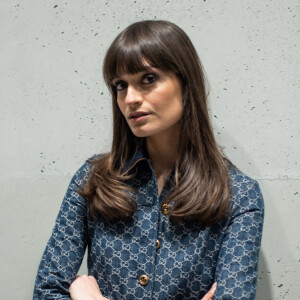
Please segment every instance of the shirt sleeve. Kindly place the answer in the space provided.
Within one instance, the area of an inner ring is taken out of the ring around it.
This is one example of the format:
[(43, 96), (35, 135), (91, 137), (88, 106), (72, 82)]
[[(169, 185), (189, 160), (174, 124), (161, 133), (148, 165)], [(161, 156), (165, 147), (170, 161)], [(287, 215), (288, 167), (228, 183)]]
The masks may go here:
[(264, 204), (262, 195), (258, 183), (253, 180), (248, 178), (245, 182), (232, 186), (233, 196), (233, 207), (232, 214), (227, 231), (223, 240), (217, 263), (215, 279), (218, 285), (213, 300), (231, 300), (235, 299), (242, 300), (254, 300), (256, 292), (259, 253), (261, 242), (264, 214)]
[(85, 199), (79, 195), (77, 191), (86, 179), (90, 165), (86, 164), (79, 169), (73, 177), (69, 185), (58, 214), (52, 234), (47, 244), (39, 266), (34, 288), (33, 300), (46, 299), (71, 299), (68, 290), (70, 284), (74, 280), (82, 262), (87, 242), (87, 209)]

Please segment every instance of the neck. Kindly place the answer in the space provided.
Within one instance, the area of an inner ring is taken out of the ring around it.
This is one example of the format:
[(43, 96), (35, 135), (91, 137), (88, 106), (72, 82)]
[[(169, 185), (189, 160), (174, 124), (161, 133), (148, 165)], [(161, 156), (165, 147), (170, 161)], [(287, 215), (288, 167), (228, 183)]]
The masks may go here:
[(157, 176), (164, 174), (169, 174), (175, 165), (177, 157), (179, 140), (179, 130), (170, 134), (163, 134), (163, 133), (158, 136), (152, 136), (147, 138), (146, 141), (147, 149), (154, 169)]

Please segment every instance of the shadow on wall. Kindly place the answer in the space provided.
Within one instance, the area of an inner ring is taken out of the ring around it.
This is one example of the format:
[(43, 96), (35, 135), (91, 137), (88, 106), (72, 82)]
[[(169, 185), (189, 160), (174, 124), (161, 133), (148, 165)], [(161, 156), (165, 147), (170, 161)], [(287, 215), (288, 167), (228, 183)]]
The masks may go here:
[(270, 276), (269, 268), (268, 267), (263, 250), (262, 248), (260, 252), (259, 265), (259, 269), (257, 287), (256, 300), (273, 300), (274, 298), (272, 292), (272, 286)]

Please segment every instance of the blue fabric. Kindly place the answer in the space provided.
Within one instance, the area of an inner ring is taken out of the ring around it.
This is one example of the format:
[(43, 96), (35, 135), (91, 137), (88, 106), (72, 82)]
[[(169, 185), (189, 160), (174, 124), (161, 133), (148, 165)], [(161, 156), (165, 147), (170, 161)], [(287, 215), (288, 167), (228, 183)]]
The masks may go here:
[[(137, 153), (128, 163), (124, 172), (135, 172), (135, 176), (128, 183), (138, 191), (134, 196), (139, 206), (132, 220), (110, 223), (99, 217), (96, 221), (92, 219), (88, 211), (85, 199), (77, 193), (78, 187), (83, 185), (89, 177), (90, 164), (86, 163), (78, 170), (72, 179), (61, 206), (53, 231), (41, 260), (36, 279), (33, 299), (70, 299), (68, 289), (80, 267), (86, 247), (88, 248), (88, 266), (89, 274), (95, 277), (104, 296), (110, 299), (191, 299), (200, 300), (215, 281), (219, 284), (213, 299), (233, 299), (244, 300), (255, 299), (259, 251), (263, 225), (264, 207), (262, 195), (258, 183), (243, 174), (232, 166), (228, 168), (232, 185), (232, 210), (229, 216), (213, 226), (204, 226), (185, 223), (175, 226), (170, 223), (168, 217), (161, 212), (160, 205), (170, 187), (171, 175), (167, 181), (159, 197), (158, 195), (155, 174), (148, 159), (141, 153)], [(144, 274), (148, 276), (149, 282), (144, 286), (139, 283), (139, 277)], [(156, 240), (160, 240), (160, 247), (156, 249)]]

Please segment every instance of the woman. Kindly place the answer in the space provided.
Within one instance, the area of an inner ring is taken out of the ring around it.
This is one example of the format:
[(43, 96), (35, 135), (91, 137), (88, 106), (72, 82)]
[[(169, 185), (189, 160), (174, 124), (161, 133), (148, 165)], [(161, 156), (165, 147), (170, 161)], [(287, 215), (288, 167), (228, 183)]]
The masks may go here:
[[(117, 36), (106, 54), (103, 70), (104, 78), (112, 94), (114, 129), (112, 149), (109, 154), (94, 157), (84, 164), (74, 176), (63, 201), (52, 235), (48, 243), (40, 264), (35, 284), (34, 299), (202, 299), (254, 299), (263, 220), (263, 199), (257, 182), (244, 175), (221, 154), (214, 138), (208, 114), (204, 75), (197, 53), (187, 35), (177, 25), (164, 21), (145, 21), (132, 24)], [(89, 276), (76, 276), (86, 248), (88, 246), (88, 262)]]

